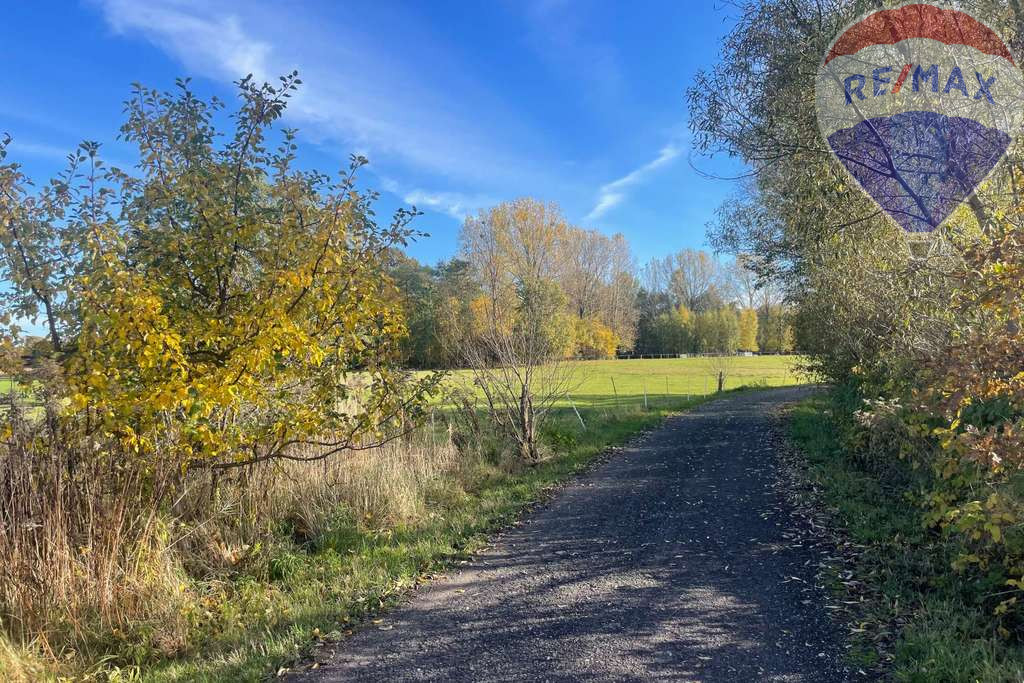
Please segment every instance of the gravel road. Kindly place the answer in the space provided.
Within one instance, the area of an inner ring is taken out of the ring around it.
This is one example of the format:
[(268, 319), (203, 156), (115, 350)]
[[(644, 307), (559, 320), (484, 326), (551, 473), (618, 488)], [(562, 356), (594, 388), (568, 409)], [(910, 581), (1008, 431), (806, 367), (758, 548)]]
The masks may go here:
[(773, 470), (783, 434), (779, 407), (808, 395), (805, 387), (732, 394), (666, 421), (661, 427), (619, 451), (604, 464), (570, 484), (549, 503), (500, 536), (467, 566), (422, 588), (406, 604), (384, 615), (381, 624), (368, 624), (350, 638), (320, 652), (315, 670), (307, 663), (293, 681), (591, 681), (616, 680), (729, 681), (841, 681), (849, 678), (841, 662), (843, 635), (827, 618), (823, 596), (814, 586), (815, 551), (791, 542), (787, 530), (797, 523), (774, 484)]

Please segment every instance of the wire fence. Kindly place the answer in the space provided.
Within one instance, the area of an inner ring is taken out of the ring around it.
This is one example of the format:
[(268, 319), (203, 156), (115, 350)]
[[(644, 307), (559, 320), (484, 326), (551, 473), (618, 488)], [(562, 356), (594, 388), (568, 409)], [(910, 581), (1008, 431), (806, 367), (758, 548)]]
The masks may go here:
[(681, 401), (705, 397), (716, 393), (720, 390), (730, 390), (742, 387), (774, 387), (794, 385), (807, 381), (796, 372), (784, 369), (767, 372), (751, 370), (723, 374), (721, 388), (718, 373), (710, 370), (684, 374), (633, 373), (600, 372), (581, 377), (567, 394), (564, 402), (581, 407), (638, 407), (651, 408), (677, 404)]

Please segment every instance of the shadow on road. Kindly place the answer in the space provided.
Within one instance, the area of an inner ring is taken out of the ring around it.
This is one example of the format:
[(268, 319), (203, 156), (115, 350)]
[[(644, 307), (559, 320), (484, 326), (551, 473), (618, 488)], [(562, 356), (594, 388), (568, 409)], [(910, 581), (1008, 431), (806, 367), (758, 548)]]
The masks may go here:
[(595, 471), (579, 479), (520, 526), (508, 532), (464, 570), (424, 588), (410, 602), (338, 646), (319, 667), (294, 680), (704, 680), (837, 681), (846, 677), (840, 662), (843, 640), (826, 616), (820, 594), (813, 588), (815, 553), (792, 540), (790, 512), (773, 485), (774, 456), (780, 436), (777, 406), (805, 395), (808, 389), (789, 388), (729, 395), (670, 421)]

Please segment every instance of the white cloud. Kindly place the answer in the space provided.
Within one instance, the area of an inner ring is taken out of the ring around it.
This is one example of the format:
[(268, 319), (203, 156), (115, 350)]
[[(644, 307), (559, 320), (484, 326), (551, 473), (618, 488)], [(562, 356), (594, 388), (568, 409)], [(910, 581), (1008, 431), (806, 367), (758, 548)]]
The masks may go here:
[(244, 31), (238, 17), (231, 14), (204, 14), (200, 5), (177, 1), (143, 3), (130, 0), (101, 0), (104, 17), (113, 30), (122, 34), (137, 32), (191, 69), (207, 72), (234, 80), (251, 73), (257, 80), (266, 80), (270, 74), (266, 63), (271, 50), (269, 45), (253, 38)]
[[(290, 12), (279, 4), (234, 0), (93, 0), (114, 32), (151, 43), (182, 64), (187, 73), (226, 82), (252, 72), (257, 79), (268, 80), (297, 69), (305, 83), (288, 105), (289, 124), (301, 127), (303, 137), (343, 160), (355, 149), (370, 159), (386, 190), (408, 203), (461, 220), (479, 208), (509, 196), (539, 194), (570, 202), (584, 200), (592, 186), (578, 173), (566, 174), (545, 129), (522, 111), (524, 105), (478, 72), (463, 54), (421, 24), (416, 12), (389, 8), (390, 44), (364, 28), (368, 17), (339, 24), (309, 12)], [(593, 39), (587, 25), (564, 0), (542, 0), (522, 8), (531, 45), (563, 79), (585, 82), (581, 96), (616, 99), (623, 78), (618, 56), (612, 45)], [(624, 201), (632, 188), (682, 153), (679, 143), (667, 144), (654, 160), (603, 186), (586, 220), (596, 220)]]
[[(142, 37), (182, 63), (191, 74), (232, 81), (252, 72), (258, 80), (271, 80), (297, 68), (304, 84), (290, 102), (287, 114), (292, 124), (300, 126), (305, 137), (327, 148), (337, 149), (341, 159), (357, 149), (375, 163), (424, 171), (462, 185), (518, 188), (547, 174), (550, 165), (523, 150), (544, 148), (520, 115), (506, 107), (492, 83), (475, 83), (455, 54), (446, 54), (447, 46), (420, 35), (424, 59), (408, 60), (355, 25), (319, 23), (313, 14), (286, 11), (276, 4), (245, 3), (235, 0), (150, 0), (143, 4), (127, 0), (95, 0), (111, 28), (121, 34)], [(550, 176), (541, 182), (555, 183)]]
[(377, 175), (377, 181), (381, 189), (401, 198), (404, 203), (414, 206), (421, 210), (428, 210), (445, 214), (457, 220), (462, 221), (480, 209), (497, 202), (492, 197), (448, 191), (433, 191), (420, 188), (412, 188), (404, 185), (392, 177), (384, 175)]
[(26, 156), (65, 161), (69, 155), (77, 150), (77, 145), (73, 145), (69, 147), (62, 147), (55, 145), (27, 141), (15, 138), (11, 142), (7, 148), (9, 152), (9, 157)]
[(479, 209), (494, 203), (491, 199), (481, 196), (471, 196), (455, 192), (430, 192), (419, 189), (415, 189), (404, 194), (403, 201), (420, 209), (429, 208), (446, 214), (461, 221)]
[(598, 199), (594, 207), (585, 217), (586, 221), (596, 220), (618, 205), (626, 198), (629, 189), (643, 181), (655, 171), (676, 159), (683, 151), (677, 143), (669, 143), (662, 148), (656, 158), (625, 175), (601, 187), (598, 195)]

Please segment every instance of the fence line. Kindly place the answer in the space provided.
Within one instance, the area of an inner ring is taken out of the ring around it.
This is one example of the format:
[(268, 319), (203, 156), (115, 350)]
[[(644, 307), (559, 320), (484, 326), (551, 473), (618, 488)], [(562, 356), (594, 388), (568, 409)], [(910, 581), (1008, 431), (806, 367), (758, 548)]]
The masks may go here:
[(667, 359), (705, 358), (708, 357), (756, 357), (763, 356), (768, 357), (797, 355), (790, 352), (759, 352), (739, 351), (734, 353), (716, 352), (680, 353), (658, 354), (647, 354), (617, 353), (612, 360)]

